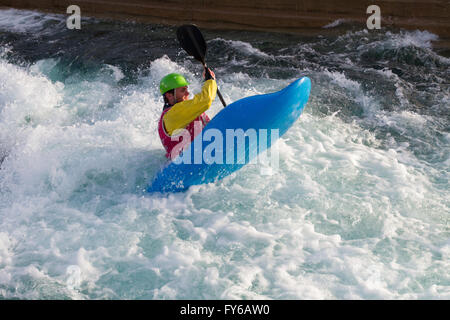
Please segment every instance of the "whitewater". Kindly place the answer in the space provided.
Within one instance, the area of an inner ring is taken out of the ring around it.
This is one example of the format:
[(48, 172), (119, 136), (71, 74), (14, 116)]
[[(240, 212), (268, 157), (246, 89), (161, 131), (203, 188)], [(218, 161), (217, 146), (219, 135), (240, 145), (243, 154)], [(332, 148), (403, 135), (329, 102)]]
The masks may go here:
[[(65, 16), (24, 10), (0, 9), (0, 299), (50, 299), (450, 299), (450, 86), (450, 58), (432, 47), (439, 37), (426, 31), (409, 31), (385, 28), (371, 31), (344, 21), (324, 27), (324, 35), (282, 35), (269, 33), (203, 30), (208, 44), (208, 63), (215, 72), (222, 95), (228, 103), (249, 96), (277, 91), (304, 75), (312, 80), (311, 97), (297, 123), (275, 144), (279, 151), (279, 167), (270, 175), (261, 175), (261, 164), (248, 165), (220, 181), (190, 188), (177, 194), (147, 194), (145, 188), (167, 160), (156, 129), (163, 102), (158, 90), (159, 79), (171, 72), (183, 73), (191, 84), (191, 92), (200, 92), (202, 67), (179, 48), (174, 27), (82, 18), (82, 30), (67, 30)], [(223, 108), (218, 98), (207, 112), (211, 118)]]

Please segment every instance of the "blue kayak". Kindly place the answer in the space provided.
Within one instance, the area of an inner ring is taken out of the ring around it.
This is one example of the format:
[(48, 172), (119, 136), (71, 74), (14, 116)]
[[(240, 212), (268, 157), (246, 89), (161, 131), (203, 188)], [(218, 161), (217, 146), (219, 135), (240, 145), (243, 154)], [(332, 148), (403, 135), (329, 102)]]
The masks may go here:
[(309, 98), (312, 83), (308, 77), (302, 77), (280, 91), (273, 93), (253, 96), (244, 98), (229, 105), (218, 113), (205, 127), (202, 131), (181, 154), (161, 170), (147, 188), (147, 192), (177, 192), (186, 190), (189, 186), (214, 182), (221, 179), (246, 165), (260, 153), (267, 149), (292, 126), (301, 114)]

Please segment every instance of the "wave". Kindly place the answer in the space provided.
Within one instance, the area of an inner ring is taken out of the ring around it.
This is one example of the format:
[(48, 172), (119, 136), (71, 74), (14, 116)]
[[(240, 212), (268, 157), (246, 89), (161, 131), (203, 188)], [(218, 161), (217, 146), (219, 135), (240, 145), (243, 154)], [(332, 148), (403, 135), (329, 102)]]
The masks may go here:
[[(446, 278), (450, 251), (448, 237), (448, 169), (449, 163), (448, 96), (446, 60), (435, 59), (435, 63), (408, 64), (400, 59), (387, 59), (374, 55), (365, 60), (367, 51), (392, 52), (408, 49), (418, 58), (433, 57), (432, 34), (410, 32), (398, 33), (354, 31), (328, 37), (305, 38), (294, 36), (268, 41), (270, 35), (251, 33), (251, 39), (224, 32), (208, 42), (208, 62), (214, 66), (222, 94), (230, 102), (248, 95), (276, 92), (298, 76), (309, 75), (313, 85), (310, 99), (299, 121), (276, 143), (280, 156), (279, 170), (271, 176), (261, 176), (259, 167), (249, 165), (219, 182), (193, 187), (181, 194), (144, 194), (144, 188), (166, 162), (156, 129), (163, 102), (157, 86), (162, 76), (173, 71), (185, 74), (194, 93), (201, 89), (201, 65), (186, 58), (174, 43), (173, 29), (152, 26), (153, 33), (141, 25), (105, 24), (94, 30), (86, 29), (92, 41), (72, 46), (69, 58), (45, 39), (28, 38), (29, 27), (11, 26), (14, 40), (0, 50), (0, 207), (0, 298), (32, 299), (440, 299), (449, 297)], [(223, 108), (217, 100), (207, 112), (212, 116)], [(146, 38), (147, 42), (130, 39), (133, 33)], [(123, 41), (116, 52), (110, 39)], [(30, 48), (43, 54), (30, 56)], [(19, 64), (12, 57), (23, 58)]]
[(325, 29), (332, 28), (339, 26), (345, 23), (349, 22), (349, 20), (347, 19), (338, 19), (322, 27), (323, 28)]
[(47, 33), (52, 32), (50, 27), (60, 27), (65, 24), (66, 16), (59, 14), (48, 14), (29, 10), (7, 9), (2, 9), (0, 12), (0, 30), (17, 33), (25, 33), (33, 35), (41, 34), (42, 32)]
[(273, 58), (272, 56), (254, 47), (249, 43), (243, 41), (235, 40), (226, 40), (221, 38), (217, 38), (209, 41), (211, 43), (217, 43), (222, 46), (225, 45), (225, 46), (235, 50), (244, 55), (252, 56), (256, 56), (260, 58)]

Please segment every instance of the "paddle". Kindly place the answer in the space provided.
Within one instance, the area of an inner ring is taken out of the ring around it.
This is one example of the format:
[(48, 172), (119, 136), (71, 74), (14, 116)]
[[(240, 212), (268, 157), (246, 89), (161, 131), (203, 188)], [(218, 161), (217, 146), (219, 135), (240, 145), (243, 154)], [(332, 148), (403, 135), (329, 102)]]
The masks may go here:
[[(191, 24), (192, 25), (186, 25), (180, 26), (177, 30), (177, 37), (182, 48), (190, 55), (194, 57), (197, 61), (201, 62), (205, 69), (205, 72), (209, 73), (206, 65), (205, 58), (207, 49), (207, 45), (201, 32), (196, 26)], [(218, 88), (217, 93), (224, 107), (227, 106)]]

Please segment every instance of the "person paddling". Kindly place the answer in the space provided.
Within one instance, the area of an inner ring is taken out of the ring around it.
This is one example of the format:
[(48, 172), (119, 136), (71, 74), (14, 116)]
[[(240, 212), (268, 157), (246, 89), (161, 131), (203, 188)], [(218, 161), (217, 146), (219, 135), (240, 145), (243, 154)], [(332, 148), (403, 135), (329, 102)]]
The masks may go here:
[(161, 141), (166, 151), (166, 157), (172, 160), (178, 156), (182, 151), (201, 131), (210, 120), (205, 111), (209, 109), (216, 96), (217, 90), (217, 85), (215, 79), (215, 74), (209, 69), (207, 69), (208, 73), (204, 71), (203, 76), (205, 79), (201, 92), (195, 95), (193, 99), (189, 99), (188, 83), (182, 75), (175, 73), (168, 74), (160, 80), (160, 91), (164, 98), (164, 105), (162, 113), (159, 120), (158, 130)]

